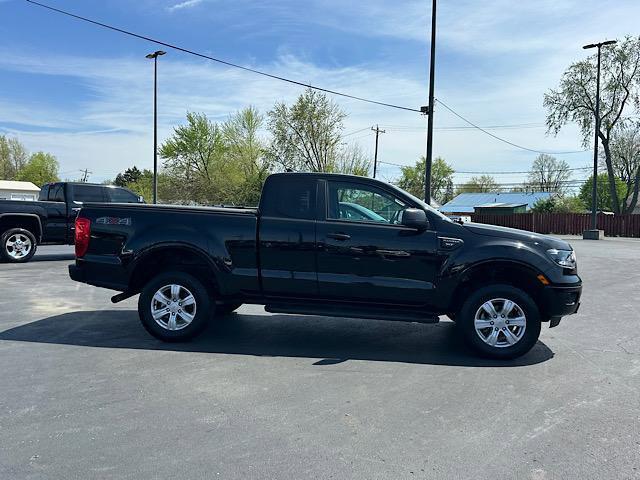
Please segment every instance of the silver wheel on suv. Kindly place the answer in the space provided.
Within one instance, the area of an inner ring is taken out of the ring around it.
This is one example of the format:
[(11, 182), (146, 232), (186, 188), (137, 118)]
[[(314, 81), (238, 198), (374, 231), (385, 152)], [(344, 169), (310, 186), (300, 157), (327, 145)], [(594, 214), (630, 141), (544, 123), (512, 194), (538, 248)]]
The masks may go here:
[(183, 329), (190, 325), (195, 318), (197, 306), (195, 298), (191, 291), (182, 285), (174, 284), (169, 284), (163, 286), (156, 291), (151, 300), (151, 314), (156, 323), (165, 330), (174, 331)]
[(521, 340), (525, 333), (527, 320), (524, 311), (518, 304), (511, 300), (504, 298), (495, 298), (485, 301), (476, 312), (474, 320), (475, 331), (482, 341), (491, 347), (502, 348), (513, 346)]

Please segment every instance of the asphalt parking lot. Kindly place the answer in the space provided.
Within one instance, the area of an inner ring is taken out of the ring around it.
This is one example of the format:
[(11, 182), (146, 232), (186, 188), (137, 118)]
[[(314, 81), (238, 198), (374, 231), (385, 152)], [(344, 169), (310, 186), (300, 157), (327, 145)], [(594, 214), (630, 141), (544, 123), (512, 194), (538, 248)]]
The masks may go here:
[(29, 265), (0, 264), (0, 479), (94, 479), (124, 478), (343, 479), (467, 478), (472, 479), (640, 479), (640, 240), (608, 239), (596, 243), (572, 239), (585, 285), (581, 310), (552, 330), (544, 326), (540, 341), (528, 355), (510, 363), (474, 358), (456, 338), (451, 321), (430, 325), (319, 317), (299, 317), (265, 313), (261, 307), (246, 306), (213, 326), (193, 343), (166, 345), (150, 337), (138, 323), (135, 298), (113, 306), (109, 300), (112, 292), (69, 281), (67, 271), (73, 251), (66, 247), (44, 247)]

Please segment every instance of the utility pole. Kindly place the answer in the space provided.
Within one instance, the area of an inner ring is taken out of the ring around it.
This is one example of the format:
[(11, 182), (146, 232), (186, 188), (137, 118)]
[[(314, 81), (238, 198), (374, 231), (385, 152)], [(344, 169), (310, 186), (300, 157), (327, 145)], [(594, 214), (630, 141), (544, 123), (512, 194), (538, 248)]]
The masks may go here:
[(427, 126), (427, 140), (426, 153), (425, 176), (425, 203), (431, 204), (431, 175), (433, 147), (433, 126), (434, 104), (434, 90), (435, 68), (436, 23), (436, 0), (432, 0), (431, 30), (430, 61), (429, 86), (429, 96), (427, 110), (428, 119)]
[(88, 175), (94, 172), (92, 172), (85, 168), (86, 169), (82, 170), (79, 171), (83, 173), (83, 175), (80, 181), (83, 183), (86, 183), (88, 179)]
[(384, 130), (380, 130), (378, 125), (377, 124), (375, 128), (371, 127), (371, 130), (375, 132), (376, 133), (375, 142), (374, 164), (373, 176), (374, 180), (376, 178), (377, 168), (378, 143), (378, 138), (380, 133), (386, 133), (386, 131)]
[(601, 60), (601, 50), (602, 46), (616, 44), (617, 40), (611, 40), (598, 43), (585, 45), (583, 49), (597, 48), (597, 65), (596, 88), (595, 121), (593, 172), (592, 197), (592, 207), (591, 230), (586, 230), (583, 234), (583, 239), (599, 239), (599, 232), (597, 228), (597, 183), (598, 161), (598, 145), (600, 125), (600, 82)]
[(146, 58), (154, 60), (154, 159), (153, 163), (154, 167), (153, 172), (153, 204), (157, 204), (157, 60), (158, 56), (164, 55), (167, 53), (159, 50), (152, 53), (146, 55)]

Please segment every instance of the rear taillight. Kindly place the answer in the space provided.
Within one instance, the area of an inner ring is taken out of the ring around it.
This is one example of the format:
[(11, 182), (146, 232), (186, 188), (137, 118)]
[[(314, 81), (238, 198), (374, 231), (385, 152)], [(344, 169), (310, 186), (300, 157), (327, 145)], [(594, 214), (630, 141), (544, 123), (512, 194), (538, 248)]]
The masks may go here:
[(90, 239), (91, 223), (89, 219), (81, 217), (78, 217), (75, 222), (75, 254), (77, 258), (83, 257), (86, 253), (88, 249)]

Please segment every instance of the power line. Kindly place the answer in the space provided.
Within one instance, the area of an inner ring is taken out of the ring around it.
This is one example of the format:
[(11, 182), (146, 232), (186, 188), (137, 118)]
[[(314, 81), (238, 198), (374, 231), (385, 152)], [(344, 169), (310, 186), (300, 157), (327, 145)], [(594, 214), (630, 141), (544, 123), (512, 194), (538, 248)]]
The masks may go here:
[[(532, 172), (530, 170), (524, 171), (461, 171), (455, 170), (453, 174), (487, 174), (491, 175), (514, 174), (527, 174)], [(591, 170), (593, 167), (574, 167), (576, 168), (546, 170), (545, 173), (550, 172), (570, 171), (574, 171)], [(379, 163), (387, 164), (398, 167), (411, 167), (411, 165), (404, 165), (396, 163), (384, 161), (380, 160)]]
[[(535, 123), (530, 123), (528, 124), (514, 124), (494, 125), (482, 126), (481, 128), (489, 130), (498, 130), (502, 129), (513, 130), (539, 128), (545, 127), (545, 124)], [(409, 125), (390, 125), (384, 124), (382, 126), (391, 131), (424, 131), (424, 127)], [(434, 127), (434, 130), (445, 131), (454, 131), (476, 129), (474, 126), (444, 126), (442, 127)]]
[[(534, 173), (529, 170), (527, 171), (457, 171), (457, 170), (453, 173), (460, 174), (487, 174), (491, 175), (512, 174), (523, 174)], [(577, 168), (559, 169), (545, 170), (544, 173), (559, 172), (570, 171), (591, 170), (593, 167), (575, 167)]]
[(262, 71), (210, 56), (153, 38), (85, 17), (32, 0), (25, 0), (26, 2), (61, 14), (117, 32), (173, 49), (179, 51), (252, 73), (270, 78), (338, 96), (364, 102), (397, 109), (421, 113), (420, 109), (412, 108), (379, 101), (374, 100), (320, 87)]
[(342, 135), (342, 137), (345, 137), (358, 133), (368, 130), (369, 130), (369, 127), (367, 127), (354, 131), (350, 132), (346, 134)]
[(436, 99), (436, 102), (440, 104), (444, 107), (450, 112), (473, 127), (494, 138), (502, 142), (510, 145), (517, 148), (528, 151), (536, 153), (545, 154), (552, 154), (556, 155), (565, 154), (582, 153), (588, 150), (571, 151), (561, 152), (552, 152), (544, 151), (533, 149), (519, 145), (496, 135), (477, 125), (472, 122), (466, 118), (459, 114), (439, 99)]

